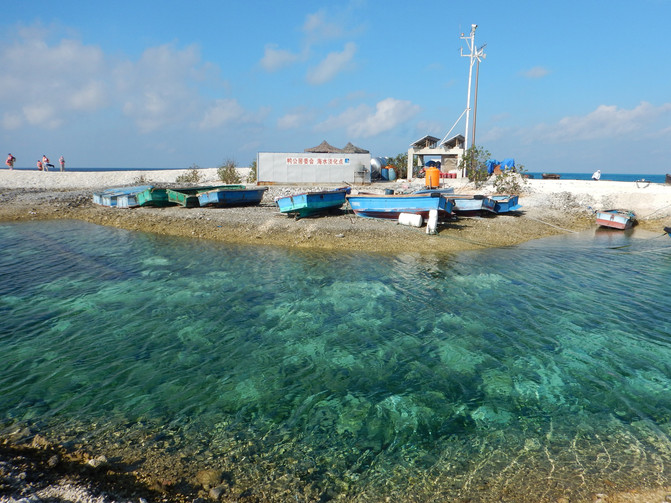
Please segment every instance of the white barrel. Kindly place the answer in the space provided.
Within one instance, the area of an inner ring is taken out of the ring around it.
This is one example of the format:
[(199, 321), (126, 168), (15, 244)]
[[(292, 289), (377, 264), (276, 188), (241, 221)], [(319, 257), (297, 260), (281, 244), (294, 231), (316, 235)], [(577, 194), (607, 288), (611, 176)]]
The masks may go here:
[(405, 213), (400, 213), (397, 221), (401, 224), (416, 227), (421, 227), (423, 223), (423, 219), (422, 215), (417, 214)]
[(426, 232), (428, 234), (436, 234), (437, 225), (438, 219), (438, 211), (436, 210), (430, 210), (429, 213), (429, 217), (427, 221), (427, 225)]

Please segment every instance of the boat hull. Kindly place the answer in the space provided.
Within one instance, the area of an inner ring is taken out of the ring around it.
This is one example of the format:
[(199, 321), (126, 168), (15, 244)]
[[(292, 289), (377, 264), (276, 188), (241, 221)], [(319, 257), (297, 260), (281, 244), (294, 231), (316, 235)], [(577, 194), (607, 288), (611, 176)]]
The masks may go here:
[(483, 201), (483, 209), (498, 214), (519, 210), (522, 206), (518, 204), (519, 200), (519, 196), (515, 195), (496, 195), (494, 196), (487, 196)]
[(133, 187), (123, 187), (107, 189), (101, 192), (97, 192), (93, 194), (93, 202), (96, 204), (108, 207), (114, 207), (127, 208), (139, 206), (137, 199), (138, 194), (153, 187), (149, 186), (135, 186)]
[(342, 207), (346, 200), (346, 196), (350, 189), (346, 188), (327, 191), (319, 191), (303, 193), (284, 197), (280, 197), (275, 200), (280, 212), (290, 215), (294, 215), (300, 218), (319, 214)]
[(177, 204), (188, 208), (200, 206), (199, 195), (210, 191), (223, 190), (234, 188), (245, 188), (241, 185), (219, 185), (217, 186), (210, 186), (192, 187), (168, 189), (166, 191), (169, 202)]
[(623, 210), (605, 210), (596, 212), (596, 223), (600, 226), (623, 230), (631, 228), (635, 223), (636, 219), (635, 212)]
[(428, 193), (425, 194), (389, 195), (367, 194), (360, 194), (347, 196), (348, 203), (357, 216), (369, 218), (398, 219), (401, 213), (417, 214), (427, 219), (431, 210), (437, 210), (440, 217), (446, 217), (451, 214), (454, 206), (452, 199), (448, 199), (438, 193)]
[(244, 186), (238, 186), (224, 189), (224, 188), (198, 193), (199, 206), (215, 206), (219, 207), (232, 206), (237, 206), (256, 205), (260, 203), (268, 187), (247, 188)]
[(150, 188), (142, 192), (137, 195), (137, 200), (140, 206), (149, 206), (160, 207), (169, 206), (174, 204), (169, 201), (166, 189), (156, 188)]

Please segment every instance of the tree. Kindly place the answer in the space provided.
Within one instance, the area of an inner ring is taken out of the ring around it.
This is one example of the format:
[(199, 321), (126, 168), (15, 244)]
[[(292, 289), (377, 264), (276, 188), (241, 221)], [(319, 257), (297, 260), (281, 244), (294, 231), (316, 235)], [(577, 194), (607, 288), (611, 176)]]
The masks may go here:
[(476, 145), (472, 145), (465, 153), (460, 162), (459, 167), (460, 170), (466, 169), (466, 175), (470, 181), (474, 183), (477, 189), (487, 182), (489, 176), (487, 168), (487, 160), (492, 156), (489, 152), (481, 147), (477, 147)]

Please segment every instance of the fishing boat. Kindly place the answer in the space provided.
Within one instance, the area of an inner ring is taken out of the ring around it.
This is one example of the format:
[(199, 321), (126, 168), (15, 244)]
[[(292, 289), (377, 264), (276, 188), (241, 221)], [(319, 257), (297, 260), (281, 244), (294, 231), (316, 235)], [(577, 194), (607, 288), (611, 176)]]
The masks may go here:
[(483, 209), (483, 204), (485, 197), (482, 195), (475, 195), (453, 194), (448, 197), (454, 201), (454, 207), (453, 211), (458, 215), (465, 216), (475, 216), (480, 214)]
[(296, 194), (288, 196), (278, 197), (275, 200), (280, 212), (285, 213), (298, 219), (303, 217), (312, 216), (340, 208), (346, 202), (346, 196), (350, 191), (350, 187), (346, 187), (323, 191), (315, 191)]
[[(168, 201), (175, 204), (189, 208), (200, 206), (199, 195), (208, 192), (233, 187), (230, 185), (219, 185), (217, 186), (204, 186), (196, 187), (174, 188), (166, 189)], [(235, 187), (244, 187), (242, 186), (232, 186)]]
[(176, 204), (169, 201), (166, 189), (162, 188), (151, 187), (137, 194), (137, 201), (140, 206), (148, 206), (161, 207), (170, 206)]
[(485, 197), (482, 204), (482, 209), (498, 214), (519, 210), (522, 206), (518, 204), (519, 196), (515, 195), (491, 195)]
[(96, 204), (108, 207), (116, 207), (127, 208), (139, 206), (137, 202), (137, 195), (146, 190), (152, 188), (151, 186), (132, 186), (128, 187), (111, 188), (100, 192), (93, 193), (93, 202)]
[(629, 210), (613, 209), (609, 210), (596, 211), (596, 224), (602, 226), (622, 230), (631, 228), (636, 222), (636, 216), (634, 212)]
[(543, 173), (542, 175), (542, 179), (560, 179), (560, 175), (559, 174), (551, 173)]
[(215, 206), (219, 207), (230, 206), (243, 206), (256, 205), (260, 203), (268, 187), (247, 187), (243, 185), (228, 185), (207, 191), (198, 193), (198, 199), (200, 207), (207, 206)]
[(437, 192), (431, 192), (422, 194), (399, 194), (395, 195), (385, 194), (366, 194), (362, 193), (346, 196), (349, 204), (356, 215), (361, 217), (372, 218), (398, 219), (401, 213), (406, 213), (420, 215), (427, 220), (430, 210), (437, 210), (439, 217), (447, 217), (452, 213), (454, 205), (453, 201)]

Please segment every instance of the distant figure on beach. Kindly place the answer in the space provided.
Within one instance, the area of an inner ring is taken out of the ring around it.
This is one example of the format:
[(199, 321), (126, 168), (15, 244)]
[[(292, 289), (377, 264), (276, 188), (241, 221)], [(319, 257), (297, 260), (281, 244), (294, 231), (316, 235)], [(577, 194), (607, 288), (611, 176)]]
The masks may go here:
[(598, 170), (592, 175), (592, 179), (596, 181), (600, 180), (601, 174), (600, 170)]
[(42, 164), (45, 171), (49, 171), (48, 170), (49, 167), (53, 168), (55, 166), (52, 164), (50, 164), (50, 162), (46, 155), (43, 155), (42, 160)]
[(60, 166), (60, 170), (61, 172), (65, 171), (65, 160), (62, 154), (59, 159)]
[(41, 171), (43, 170), (43, 165), (42, 161), (38, 159), (37, 164), (37, 168), (40, 172)]
[(16, 160), (16, 159), (10, 152), (6, 160), (6, 164), (10, 170), (13, 170), (14, 164)]

